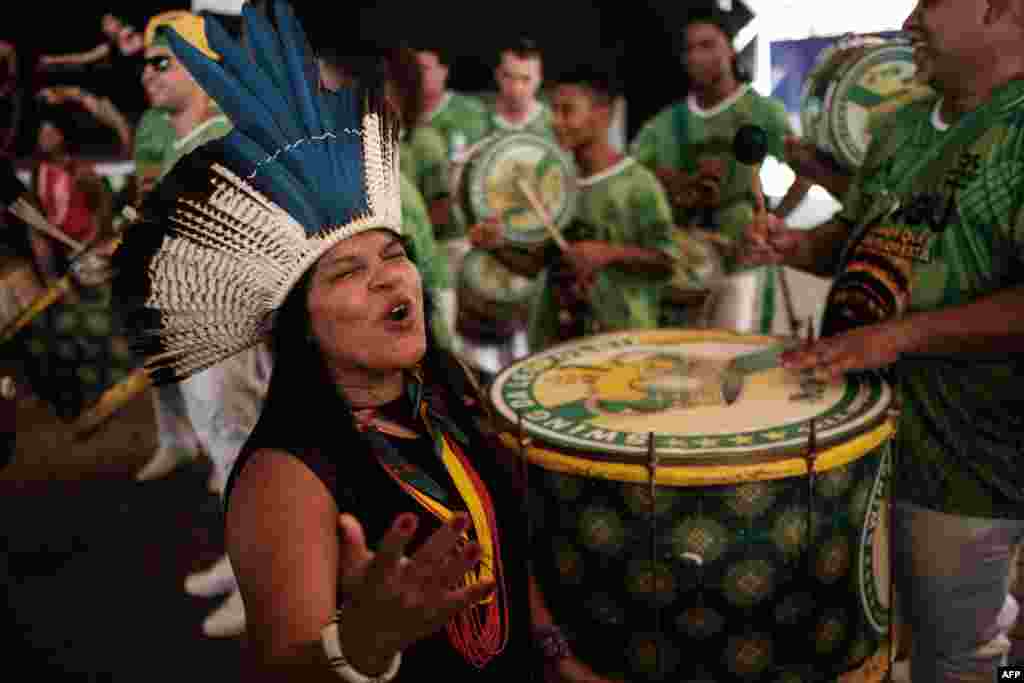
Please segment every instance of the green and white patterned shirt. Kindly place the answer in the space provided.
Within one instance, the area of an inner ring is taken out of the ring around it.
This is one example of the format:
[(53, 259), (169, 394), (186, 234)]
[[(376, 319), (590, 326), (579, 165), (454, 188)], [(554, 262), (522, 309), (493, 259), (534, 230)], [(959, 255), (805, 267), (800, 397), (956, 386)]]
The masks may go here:
[(425, 115), (426, 123), (440, 134), (445, 143), (446, 157), (450, 161), (465, 149), (486, 136), (489, 130), (488, 113), (483, 103), (477, 98), (448, 90), (436, 108)]
[[(662, 251), (674, 260), (678, 254), (678, 248), (672, 238), (672, 221), (671, 212), (661, 184), (653, 174), (628, 156), (609, 169), (579, 181), (581, 190), (576, 215), (562, 233), (568, 241), (597, 240), (619, 245), (629, 245)], [(662, 290), (671, 277), (656, 278), (613, 265), (598, 272), (589, 299), (590, 316), (605, 331), (652, 328), (658, 327)], [(557, 340), (559, 307), (553, 269), (549, 267), (540, 274), (541, 284), (531, 306), (528, 335), (531, 352), (543, 350)], [(557, 245), (549, 244), (546, 262), (556, 264), (562, 261)]]
[[(410, 256), (420, 272), (423, 289), (435, 293), (452, 288), (452, 277), (443, 251), (438, 248), (425, 202), (411, 180), (403, 172), (400, 185), (403, 232), (409, 246)], [(452, 342), (442, 308), (442, 303), (436, 295), (434, 299), (436, 307), (431, 323), (437, 342), (444, 348), (452, 348)]]
[[(824, 332), (832, 333), (913, 313), (959, 306), (1001, 290), (1024, 284), (1024, 80), (1000, 88), (984, 106), (948, 126), (941, 119), (938, 95), (919, 101), (886, 118), (876, 131), (866, 159), (844, 202), (841, 218), (856, 226), (825, 311)], [(897, 457), (895, 492), (899, 499), (947, 513), (979, 517), (1024, 519), (1024, 354), (995, 357), (943, 356), (903, 357), (893, 366), (902, 404), (895, 440)]]

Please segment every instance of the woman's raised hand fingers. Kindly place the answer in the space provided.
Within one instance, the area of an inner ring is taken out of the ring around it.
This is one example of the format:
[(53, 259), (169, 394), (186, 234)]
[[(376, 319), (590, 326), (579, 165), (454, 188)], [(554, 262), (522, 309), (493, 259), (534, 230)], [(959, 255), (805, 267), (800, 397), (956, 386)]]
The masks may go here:
[(411, 562), (407, 568), (406, 573), (410, 579), (420, 581), (427, 581), (436, 576), (450, 560), (453, 551), (457, 548), (464, 533), (469, 528), (469, 520), (466, 514), (457, 514), (450, 521), (435, 532), (416, 552), (411, 558)]
[(409, 512), (398, 516), (387, 533), (382, 538), (367, 572), (366, 581), (372, 583), (381, 583), (389, 581), (397, 571), (404, 556), (406, 548), (414, 536), (418, 523), (417, 517)]

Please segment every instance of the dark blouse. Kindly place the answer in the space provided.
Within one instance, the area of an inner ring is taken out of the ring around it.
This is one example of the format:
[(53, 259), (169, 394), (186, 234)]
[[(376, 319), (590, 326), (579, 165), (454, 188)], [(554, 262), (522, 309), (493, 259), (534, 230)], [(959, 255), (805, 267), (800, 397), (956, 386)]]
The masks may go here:
[[(489, 492), (495, 507), (505, 585), (509, 601), (509, 638), (505, 650), (479, 671), (451, 646), (444, 629), (410, 647), (403, 654), (403, 662), (396, 681), (422, 681), (431, 678), (448, 682), (506, 680), (522, 681), (541, 680), (539, 656), (531, 644), (526, 547), (526, 529), (520, 494), (508, 471), (498, 461), (500, 447), (472, 431), (478, 437), (472, 442), (486, 445), (464, 450)], [(417, 535), (407, 552), (411, 555), (439, 526), (439, 521), (404, 492), (361, 441), (339, 444), (335, 450), (305, 449), (292, 453), (320, 479), (331, 493), (340, 512), (352, 513), (363, 526), (369, 546), (374, 547), (391, 526), (397, 515), (406, 512), (416, 513), (420, 521)], [(420, 432), (422, 438), (410, 439), (382, 435), (406, 461), (419, 467), (446, 490), (451, 500), (459, 501), (453, 508), (467, 510), (422, 423), (412, 419), (412, 401), (404, 397), (380, 410), (389, 417)], [(237, 475), (251, 454), (247, 448), (234, 468), (231, 479)]]

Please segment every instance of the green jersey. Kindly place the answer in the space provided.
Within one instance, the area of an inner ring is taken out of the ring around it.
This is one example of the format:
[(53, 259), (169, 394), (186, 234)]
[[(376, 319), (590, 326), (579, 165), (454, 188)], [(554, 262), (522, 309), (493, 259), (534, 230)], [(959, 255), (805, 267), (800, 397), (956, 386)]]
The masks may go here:
[(451, 160), (465, 149), (486, 136), (489, 130), (488, 113), (483, 103), (475, 97), (449, 91), (443, 97), (438, 106), (424, 117), (428, 125), (440, 134), (445, 144), (447, 160)]
[(427, 125), (420, 125), (415, 127), (401, 143), (400, 152), (400, 160), (401, 172), (408, 177), (428, 204), (448, 194), (448, 162), (445, 143), (440, 133)]
[[(711, 224), (703, 227), (720, 231), (727, 237), (734, 240), (741, 238), (753, 217), (754, 201), (752, 192), (754, 167), (737, 162), (732, 150), (736, 133), (744, 125), (753, 124), (765, 130), (768, 138), (768, 154), (782, 161), (784, 153), (784, 139), (791, 131), (783, 104), (775, 99), (762, 96), (748, 85), (742, 85), (734, 94), (713, 108), (703, 109), (698, 104), (695, 95), (662, 111), (641, 128), (631, 146), (631, 155), (650, 169), (667, 168), (693, 173), (701, 159), (716, 158), (725, 161), (725, 174), (722, 182), (720, 206), (711, 215)], [(692, 223), (691, 217), (677, 210), (674, 218), (680, 226)]]
[(495, 99), (488, 98), (485, 102), (487, 113), (488, 134), (531, 133), (553, 140), (555, 136), (552, 127), (552, 114), (550, 108), (542, 102), (537, 101), (533, 109), (523, 122), (515, 123), (511, 122), (497, 112)]
[(211, 141), (227, 135), (233, 127), (229, 119), (224, 114), (218, 114), (207, 119), (194, 128), (188, 135), (174, 141), (172, 147), (164, 161), (162, 175), (166, 175), (180, 159), (201, 146)]
[[(672, 216), (663, 188), (653, 174), (627, 156), (609, 169), (579, 181), (581, 189), (578, 208), (573, 220), (562, 233), (568, 241), (592, 240), (641, 247), (661, 251), (675, 259), (678, 249), (672, 237)], [(598, 272), (589, 294), (583, 327), (591, 330), (596, 324), (603, 332), (658, 327), (662, 290), (671, 277), (658, 278), (635, 272), (618, 265), (612, 265)], [(528, 335), (531, 351), (540, 351), (559, 340), (559, 289), (564, 267), (557, 246), (549, 244), (546, 262), (552, 264), (540, 274), (541, 284), (531, 306)]]
[[(452, 287), (452, 279), (448, 265), (436, 243), (431, 223), (424, 200), (409, 178), (402, 174), (400, 187), (403, 229), (410, 251), (410, 257), (417, 266), (421, 276), (423, 290), (435, 293)], [(439, 344), (445, 348), (451, 348), (451, 340), (441, 302), (435, 295), (435, 311), (431, 321), (431, 325)]]
[(157, 176), (162, 174), (165, 159), (169, 158), (177, 136), (166, 111), (154, 108), (150, 108), (143, 113), (136, 128), (133, 155), (137, 174)]
[[(855, 227), (826, 307), (823, 332), (829, 334), (914, 313), (959, 306), (1024, 282), (1024, 132), (1024, 81), (1016, 81), (996, 91), (988, 103), (949, 126), (942, 123), (937, 95), (913, 104), (887, 118), (876, 133), (840, 216)], [(892, 368), (902, 404), (895, 440), (897, 460), (895, 491), (898, 498), (945, 513), (992, 518), (1024, 519), (1024, 394), (1024, 355), (981, 356), (903, 356)]]

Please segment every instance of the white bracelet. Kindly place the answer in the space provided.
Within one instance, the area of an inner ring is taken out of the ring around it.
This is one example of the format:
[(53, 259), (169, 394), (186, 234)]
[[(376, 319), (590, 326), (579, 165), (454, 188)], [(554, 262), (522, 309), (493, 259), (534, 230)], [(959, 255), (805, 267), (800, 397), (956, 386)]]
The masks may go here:
[(389, 668), (379, 676), (369, 677), (361, 673), (352, 667), (342, 652), (340, 642), (339, 624), (336, 618), (321, 630), (321, 641), (332, 670), (342, 679), (350, 683), (388, 683), (396, 677), (401, 663), (401, 652), (396, 653)]

